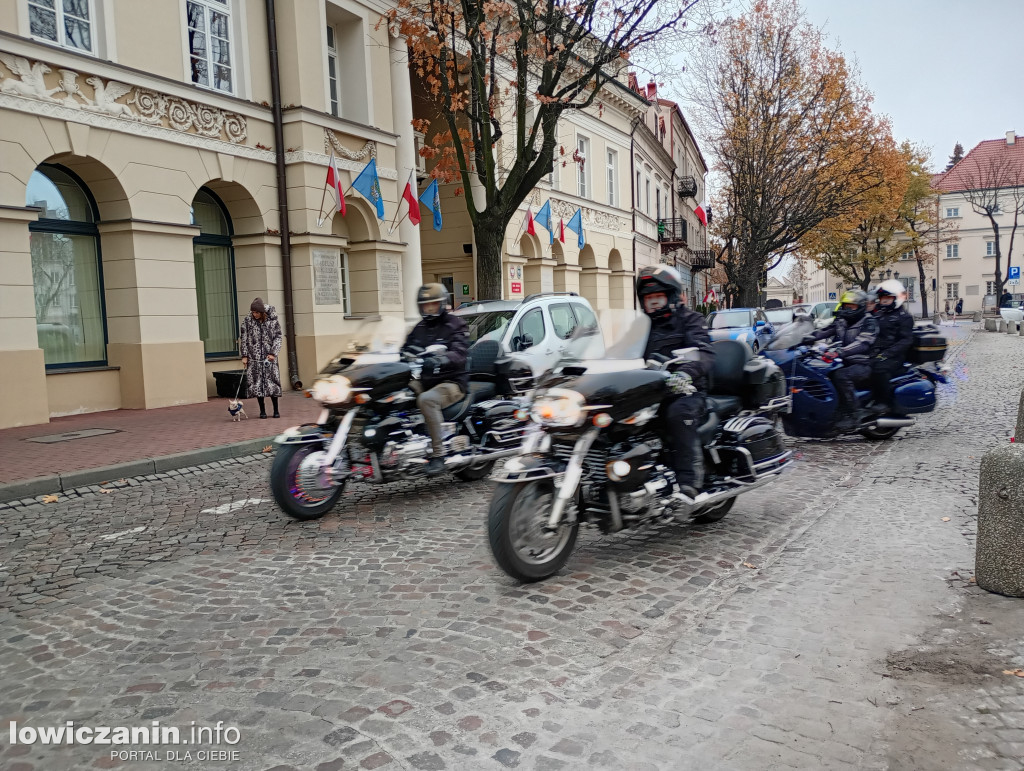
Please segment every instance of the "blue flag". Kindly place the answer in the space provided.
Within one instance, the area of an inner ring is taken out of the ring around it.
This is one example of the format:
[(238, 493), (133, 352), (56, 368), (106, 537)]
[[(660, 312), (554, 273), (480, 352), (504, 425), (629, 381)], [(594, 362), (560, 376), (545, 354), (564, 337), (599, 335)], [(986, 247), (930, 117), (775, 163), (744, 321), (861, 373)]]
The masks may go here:
[(361, 194), (375, 206), (378, 218), (382, 220), (385, 218), (384, 207), (376, 165), (376, 159), (371, 160), (352, 183), (352, 187)]
[(581, 209), (577, 209), (577, 211), (565, 226), (574, 232), (578, 234), (578, 248), (581, 249), (585, 246), (585, 241), (583, 231)]
[(549, 245), (553, 243), (553, 233), (551, 225), (551, 220), (550, 201), (546, 201), (534, 218), (534, 222), (549, 231)]
[(422, 194), (419, 199), (428, 210), (432, 212), (433, 216), (433, 228), (437, 231), (442, 231), (442, 218), (438, 183), (435, 178)]

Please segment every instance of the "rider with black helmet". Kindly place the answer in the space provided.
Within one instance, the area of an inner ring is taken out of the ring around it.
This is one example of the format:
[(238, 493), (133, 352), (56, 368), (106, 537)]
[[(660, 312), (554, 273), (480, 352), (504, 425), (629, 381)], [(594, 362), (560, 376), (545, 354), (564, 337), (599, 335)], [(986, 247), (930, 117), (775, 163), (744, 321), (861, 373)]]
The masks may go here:
[(664, 406), (668, 433), (672, 442), (676, 480), (680, 491), (691, 498), (698, 493), (703, 483), (703, 453), (697, 430), (706, 411), (705, 398), (707, 379), (714, 363), (714, 353), (704, 319), (701, 315), (686, 308), (686, 294), (679, 274), (672, 266), (661, 265), (641, 269), (636, 282), (636, 293), (642, 309), (652, 322), (645, 352), (645, 360), (657, 354), (673, 359), (673, 350), (695, 347), (699, 353), (697, 360), (684, 362), (671, 368), (679, 376), (674, 379), (676, 388), (681, 389), (681, 381), (690, 380), (698, 392), (675, 397)]
[(417, 294), (417, 303), (422, 320), (411, 331), (403, 347), (403, 352), (420, 353), (430, 345), (444, 345), (447, 349), (442, 355), (425, 355), (420, 380), (411, 383), (410, 387), (418, 394), (417, 403), (421, 411), (431, 440), (432, 450), (426, 473), (431, 476), (440, 474), (444, 469), (443, 418), (443, 409), (461, 400), (467, 392), (468, 380), (466, 365), (468, 346), (468, 330), (464, 319), (448, 312), (449, 298), (447, 290), (442, 284), (433, 283), (421, 286)]
[(902, 368), (907, 353), (913, 342), (914, 318), (904, 307), (905, 287), (898, 280), (887, 280), (877, 287), (878, 304), (874, 315), (880, 330), (872, 350), (872, 386), (874, 401), (871, 411), (876, 414), (891, 414), (899, 416), (903, 413), (895, 402), (892, 380)]
[(841, 297), (832, 324), (804, 338), (805, 343), (832, 338), (841, 346), (834, 354), (842, 359), (843, 366), (833, 372), (831, 376), (839, 397), (839, 419), (835, 427), (841, 431), (847, 431), (857, 427), (860, 417), (857, 413), (856, 387), (871, 378), (870, 354), (878, 334), (878, 325), (873, 315), (867, 312), (868, 294), (861, 290), (847, 290)]

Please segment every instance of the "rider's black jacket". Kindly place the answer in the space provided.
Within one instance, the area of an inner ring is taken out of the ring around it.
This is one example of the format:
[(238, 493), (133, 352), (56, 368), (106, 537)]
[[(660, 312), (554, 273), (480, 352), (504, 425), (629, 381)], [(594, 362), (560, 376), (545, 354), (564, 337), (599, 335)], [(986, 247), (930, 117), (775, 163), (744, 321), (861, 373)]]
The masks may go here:
[(873, 358), (880, 360), (892, 360), (903, 362), (913, 342), (914, 318), (903, 306), (889, 311), (882, 310), (880, 305), (874, 315), (879, 327), (879, 332), (872, 350)]
[(851, 325), (846, 318), (839, 317), (826, 327), (813, 333), (812, 336), (818, 340), (832, 338), (843, 346), (836, 352), (843, 360), (844, 365), (861, 364), (869, 363), (875, 345), (878, 337), (878, 325), (876, 317), (866, 312), (863, 317)]
[(443, 356), (443, 365), (439, 373), (428, 375), (424, 371), (420, 381), (426, 391), (444, 382), (453, 382), (459, 385), (464, 392), (468, 392), (468, 375), (466, 369), (467, 352), (469, 347), (467, 325), (461, 317), (446, 311), (436, 318), (422, 320), (411, 331), (402, 349), (406, 351), (411, 347), (422, 349), (435, 344), (445, 345), (448, 349)]
[(713, 366), (715, 354), (703, 316), (680, 305), (669, 318), (653, 321), (643, 358), (648, 359), (653, 354), (659, 354), (672, 358), (672, 350), (693, 347), (699, 348), (699, 361), (685, 362), (673, 367), (673, 371), (685, 372), (690, 375), (696, 388), (700, 391), (707, 391), (708, 378)]

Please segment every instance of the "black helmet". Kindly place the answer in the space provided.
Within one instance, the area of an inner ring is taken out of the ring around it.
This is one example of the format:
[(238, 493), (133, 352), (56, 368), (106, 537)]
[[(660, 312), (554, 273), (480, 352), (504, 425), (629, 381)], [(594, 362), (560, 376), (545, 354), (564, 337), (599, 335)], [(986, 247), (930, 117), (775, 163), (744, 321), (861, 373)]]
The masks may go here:
[[(639, 272), (636, 282), (636, 293), (642, 309), (652, 320), (657, 320), (669, 318), (675, 310), (680, 300), (683, 290), (682, 278), (675, 268), (667, 265), (660, 265), (642, 268)], [(644, 306), (644, 298), (649, 294), (664, 293), (667, 298), (666, 306), (648, 314)]]
[[(449, 295), (445, 285), (438, 283), (432, 283), (421, 286), (417, 293), (417, 304), (421, 317), (425, 320), (437, 319), (443, 316), (447, 311), (449, 303)], [(439, 302), (440, 306), (439, 310), (435, 313), (424, 313), (423, 305)]]
[[(835, 317), (844, 319), (851, 324), (857, 322), (865, 315), (867, 308), (868, 297), (867, 293), (861, 290), (847, 290), (842, 295), (835, 311)], [(857, 305), (855, 309), (847, 309), (842, 306), (849, 304)]]

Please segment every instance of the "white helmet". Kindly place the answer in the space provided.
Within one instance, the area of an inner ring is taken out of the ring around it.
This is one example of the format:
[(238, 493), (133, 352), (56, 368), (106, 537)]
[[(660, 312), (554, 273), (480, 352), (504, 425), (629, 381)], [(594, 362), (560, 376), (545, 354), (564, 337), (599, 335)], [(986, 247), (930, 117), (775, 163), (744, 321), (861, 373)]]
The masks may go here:
[(890, 279), (879, 284), (876, 290), (876, 294), (880, 297), (883, 295), (892, 295), (895, 299), (893, 306), (895, 308), (900, 308), (908, 297), (906, 288), (903, 283), (895, 279)]

